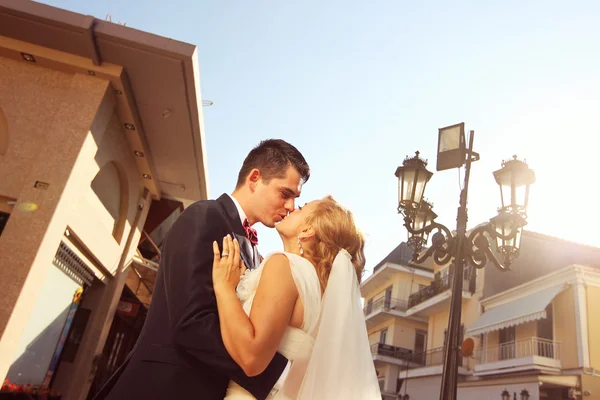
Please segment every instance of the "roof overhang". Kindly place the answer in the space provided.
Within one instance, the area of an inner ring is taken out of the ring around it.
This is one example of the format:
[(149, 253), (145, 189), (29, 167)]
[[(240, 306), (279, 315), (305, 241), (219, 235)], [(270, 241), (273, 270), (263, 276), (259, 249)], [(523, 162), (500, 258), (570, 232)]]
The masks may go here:
[[(163, 196), (187, 203), (208, 197), (205, 142), (196, 46), (136, 30), (117, 24), (27, 0), (0, 0), (0, 56), (24, 62), (23, 53), (32, 55), (37, 65), (70, 73), (82, 73), (109, 80), (115, 93), (117, 111), (132, 152), (139, 151), (145, 156), (135, 157), (141, 178), (145, 174), (151, 178), (142, 180), (156, 199)], [(126, 129), (125, 124), (133, 129)]]
[(428, 279), (433, 279), (433, 271), (430, 271), (422, 267), (416, 266), (406, 266), (389, 262), (387, 262), (382, 265), (364, 281), (360, 285), (362, 296), (366, 296), (384, 284), (395, 278), (399, 274), (405, 273), (406, 274), (413, 274)]
[(577, 264), (572, 264), (561, 269), (509, 289), (505, 291), (480, 300), (481, 305), (487, 310), (518, 299), (526, 297), (543, 289), (555, 286), (557, 282), (570, 285), (582, 283), (588, 286), (600, 287), (600, 271), (598, 268)]

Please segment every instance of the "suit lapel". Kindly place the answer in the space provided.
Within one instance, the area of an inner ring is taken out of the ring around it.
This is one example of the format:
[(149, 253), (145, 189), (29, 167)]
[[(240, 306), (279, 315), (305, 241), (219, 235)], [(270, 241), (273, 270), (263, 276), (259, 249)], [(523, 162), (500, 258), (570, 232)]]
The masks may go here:
[(252, 246), (253, 256), (254, 261), (256, 266), (260, 265), (261, 261), (260, 258), (260, 254), (258, 250), (258, 246), (256, 245), (254, 246)]
[(240, 245), (240, 250), (241, 256), (247, 268), (253, 269), (259, 264), (254, 261), (259, 259), (255, 255), (255, 249), (247, 238), (238, 213), (237, 208), (231, 198), (227, 194), (223, 194), (216, 200), (221, 206), (228, 220), (230, 230), (231, 230), (232, 237), (236, 237)]
[(250, 269), (253, 269), (259, 265), (255, 261), (253, 247), (251, 243), (245, 235), (238, 236), (238, 241), (240, 245), (240, 250), (242, 254), (243, 254), (245, 258), (243, 258), (245, 263), (246, 267)]

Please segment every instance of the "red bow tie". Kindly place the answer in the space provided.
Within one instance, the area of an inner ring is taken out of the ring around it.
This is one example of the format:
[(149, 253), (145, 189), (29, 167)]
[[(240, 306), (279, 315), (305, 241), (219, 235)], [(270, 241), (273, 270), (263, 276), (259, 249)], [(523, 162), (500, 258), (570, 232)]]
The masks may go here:
[(251, 227), (247, 219), (245, 219), (243, 223), (243, 227), (245, 231), (246, 236), (250, 241), (253, 246), (257, 245), (258, 244), (258, 240), (257, 231)]

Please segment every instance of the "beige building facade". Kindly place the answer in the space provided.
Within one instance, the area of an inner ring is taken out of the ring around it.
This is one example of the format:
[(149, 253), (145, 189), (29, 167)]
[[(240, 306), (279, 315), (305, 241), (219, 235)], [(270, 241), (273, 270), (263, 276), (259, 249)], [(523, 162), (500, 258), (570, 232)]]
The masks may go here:
[[(460, 358), (458, 399), (500, 399), (503, 391), (509, 392), (511, 398), (521, 399), (521, 393), (528, 393), (530, 399), (600, 399), (600, 367), (598, 357), (600, 327), (593, 308), (600, 294), (600, 250), (531, 232), (524, 232), (522, 241), (521, 254), (509, 272), (503, 272), (490, 265), (480, 270), (468, 268), (463, 276), (462, 327), (462, 339), (471, 338), (475, 345), (474, 354)], [(452, 272), (448, 266), (432, 266), (433, 278), (429, 284), (410, 296), (404, 316), (427, 318), (427, 346), (423, 355), (412, 354), (412, 363), (406, 363), (400, 368), (395, 392), (392, 384), (384, 392), (384, 398), (434, 399), (439, 398), (445, 340), (448, 318)], [(405, 343), (408, 338), (395, 338), (389, 344)], [(366, 302), (372, 292), (363, 288)], [(375, 336), (380, 327), (376, 325), (370, 333)]]
[(415, 365), (415, 361), (424, 354), (427, 347), (427, 336), (428, 318), (424, 316), (408, 315), (410, 297), (431, 282), (434, 276), (432, 267), (415, 265), (410, 262), (412, 252), (404, 242), (396, 248), (374, 268), (374, 273), (361, 284), (361, 290), (364, 300), (364, 310), (372, 353), (381, 390), (384, 398), (394, 399), (398, 391), (400, 374), (410, 366)]
[[(204, 131), (196, 50), (194, 46), (30, 1), (0, 0), (0, 280), (4, 284), (0, 300), (0, 376), (18, 384), (42, 385), (60, 391), (63, 399), (86, 399), (100, 369), (107, 373), (123, 359), (123, 349), (133, 346), (151, 296), (161, 240), (173, 220), (188, 203), (208, 197)], [(118, 323), (125, 328), (115, 332)]]

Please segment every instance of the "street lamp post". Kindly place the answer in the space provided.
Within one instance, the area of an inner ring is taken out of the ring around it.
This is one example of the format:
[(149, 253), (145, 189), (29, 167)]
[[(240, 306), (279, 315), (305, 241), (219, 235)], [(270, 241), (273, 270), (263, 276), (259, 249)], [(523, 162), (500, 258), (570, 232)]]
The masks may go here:
[[(468, 262), (478, 268), (483, 268), (489, 260), (502, 270), (508, 270), (512, 262), (519, 254), (520, 240), (522, 229), (526, 222), (526, 212), (529, 193), (529, 186), (535, 182), (535, 174), (524, 162), (515, 159), (503, 162), (502, 168), (494, 173), (495, 178), (500, 187), (502, 205), (497, 216), (491, 219), (488, 224), (478, 226), (467, 236), (467, 203), (471, 163), (479, 160), (479, 154), (473, 151), (474, 131), (470, 131), (467, 149), (463, 123), (439, 129), (437, 171), (465, 166), (464, 186), (461, 191), (457, 216), (457, 227), (455, 235), (445, 226), (434, 221), (437, 216), (432, 210), (431, 204), (424, 200), (425, 187), (433, 174), (426, 169), (427, 162), (419, 157), (419, 151), (414, 157), (405, 159), (402, 166), (398, 167), (395, 174), (399, 182), (399, 199), (398, 212), (404, 215), (404, 225), (409, 233), (408, 243), (414, 248), (413, 262), (421, 263), (431, 256), (437, 265), (445, 265), (452, 261), (453, 267), (452, 293), (448, 325), (448, 332), (444, 350), (443, 373), (440, 394), (440, 400), (455, 400), (457, 392), (459, 345), (458, 341), (461, 317), (463, 275), (464, 265)], [(490, 247), (488, 237), (495, 238), (497, 251), (501, 254), (501, 261), (497, 259)], [(420, 254), (428, 239), (429, 234), (435, 230), (431, 246), (422, 254)]]

